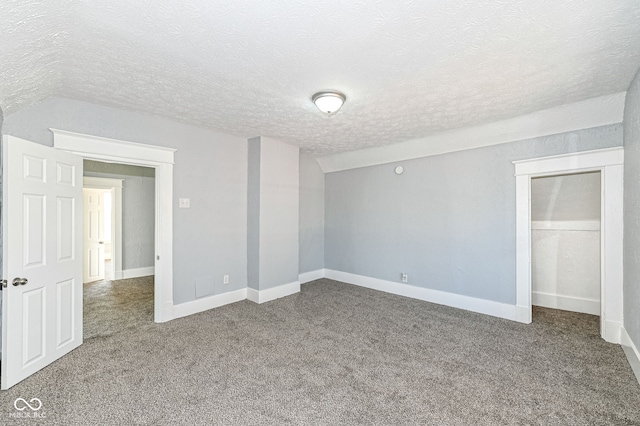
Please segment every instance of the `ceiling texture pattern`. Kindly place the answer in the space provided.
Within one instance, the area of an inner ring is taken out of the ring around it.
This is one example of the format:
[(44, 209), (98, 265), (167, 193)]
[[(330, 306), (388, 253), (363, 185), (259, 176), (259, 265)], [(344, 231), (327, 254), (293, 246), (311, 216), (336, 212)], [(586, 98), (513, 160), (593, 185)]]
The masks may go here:
[[(626, 90), (640, 64), (640, 3), (636, 0), (488, 0), (462, 1), (372, 0), (368, 1), (246, 0), (221, 1), (201, 0), (40, 0), (4, 1), (0, 5), (0, 104), (5, 116), (55, 95), (145, 113), (151, 113), (245, 137), (270, 136), (301, 147), (304, 152), (321, 155), (390, 144), (423, 137), (438, 132), (517, 116), (543, 109)], [(324, 89), (340, 90), (348, 97), (344, 107), (332, 117), (323, 116), (311, 102), (311, 94)]]

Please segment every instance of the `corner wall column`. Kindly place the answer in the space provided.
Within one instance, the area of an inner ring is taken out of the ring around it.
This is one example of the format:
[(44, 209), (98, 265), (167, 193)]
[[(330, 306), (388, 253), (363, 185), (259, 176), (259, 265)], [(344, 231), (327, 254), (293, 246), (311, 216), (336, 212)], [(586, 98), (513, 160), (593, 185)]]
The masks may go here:
[(248, 156), (247, 245), (247, 271), (248, 283), (247, 298), (257, 303), (261, 303), (298, 292), (301, 286), (298, 280), (299, 255), (299, 148), (270, 138), (258, 137), (249, 140)]

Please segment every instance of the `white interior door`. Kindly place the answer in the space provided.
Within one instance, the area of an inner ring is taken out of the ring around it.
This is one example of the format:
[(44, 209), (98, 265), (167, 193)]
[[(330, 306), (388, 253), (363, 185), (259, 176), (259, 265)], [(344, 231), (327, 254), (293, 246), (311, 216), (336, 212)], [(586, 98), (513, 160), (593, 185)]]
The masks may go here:
[(84, 188), (83, 192), (84, 196), (84, 228), (83, 261), (84, 265), (83, 272), (83, 282), (85, 283), (105, 279), (105, 237), (104, 233), (105, 225), (105, 221), (104, 190)]
[(82, 340), (82, 159), (74, 155), (10, 136), (3, 136), (2, 228), (3, 278), (8, 281), (2, 292), (2, 339), (1, 388), (7, 389), (79, 346)]

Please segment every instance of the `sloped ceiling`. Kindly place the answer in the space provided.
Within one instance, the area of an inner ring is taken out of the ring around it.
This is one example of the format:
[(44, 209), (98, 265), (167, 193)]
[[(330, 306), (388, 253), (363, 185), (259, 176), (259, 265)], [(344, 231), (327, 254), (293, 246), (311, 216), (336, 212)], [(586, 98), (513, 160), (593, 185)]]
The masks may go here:
[[(6, 1), (0, 3), (0, 106), (6, 116), (54, 95), (146, 113), (156, 114), (245, 137), (267, 135), (299, 146), (307, 153), (322, 155), (396, 143), (442, 131), (512, 117), (551, 107), (626, 90), (640, 63), (640, 3), (636, 0), (503, 0), (447, 1), (383, 0), (359, 1), (159, 0), (44, 0)], [(326, 118), (311, 104), (310, 95), (325, 88), (343, 91), (348, 99), (341, 112)]]

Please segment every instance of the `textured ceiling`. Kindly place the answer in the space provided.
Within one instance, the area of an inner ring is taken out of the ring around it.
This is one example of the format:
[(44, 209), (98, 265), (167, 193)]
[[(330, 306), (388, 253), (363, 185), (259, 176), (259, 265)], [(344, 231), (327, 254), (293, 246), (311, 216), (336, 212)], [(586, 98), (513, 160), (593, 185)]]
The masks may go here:
[[(640, 1), (634, 0), (494, 0), (459, 1), (373, 0), (369, 1), (245, 0), (221, 1), (201, 0), (38, 0), (0, 2), (0, 104), (5, 116), (53, 95), (160, 115), (246, 137), (266, 135), (300, 146), (306, 152), (321, 155), (405, 141), (445, 130), (498, 120), (580, 100), (626, 90), (640, 63)], [(343, 91), (348, 98), (341, 112), (325, 118), (310, 102), (311, 95), (324, 88)]]

